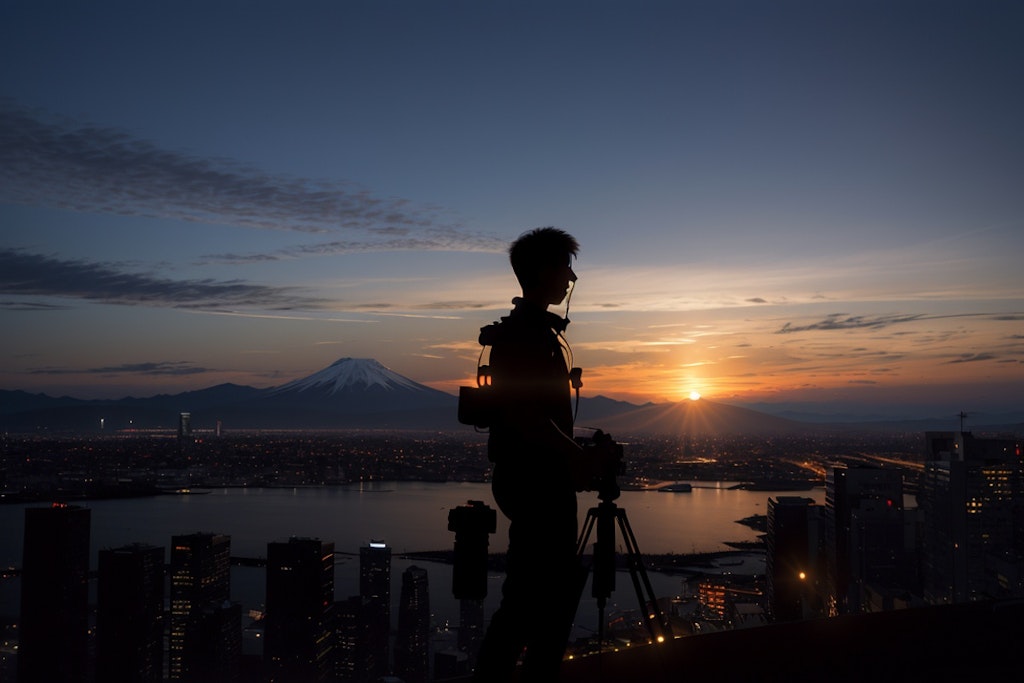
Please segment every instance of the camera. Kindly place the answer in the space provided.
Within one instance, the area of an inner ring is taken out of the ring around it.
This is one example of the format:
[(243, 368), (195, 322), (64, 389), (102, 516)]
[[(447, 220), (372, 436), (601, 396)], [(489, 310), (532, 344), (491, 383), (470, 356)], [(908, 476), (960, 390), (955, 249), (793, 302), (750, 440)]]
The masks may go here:
[(477, 387), (465, 386), (460, 387), (457, 418), (460, 423), (474, 426), (479, 429), (485, 429), (490, 427), (498, 409), (497, 402), (497, 395), (491, 383), (490, 369), (488, 365), (479, 365), (477, 372)]
[(483, 385), (478, 387), (462, 386), (460, 390), (458, 405), (458, 421), (462, 424), (471, 425), (479, 429), (485, 429), (490, 427), (493, 421), (496, 410), (494, 389), (489, 385)]
[(606, 501), (612, 501), (619, 497), (621, 491), (618, 484), (617, 477), (625, 472), (625, 467), (623, 446), (602, 430), (598, 429), (590, 436), (576, 436), (575, 440), (583, 449), (591, 470), (590, 483), (585, 490), (597, 491), (600, 499)]
[(453, 508), (449, 511), (448, 522), (448, 530), (455, 532), (452, 589), (454, 597), (461, 599), (481, 600), (487, 595), (487, 578), (489, 534), (496, 532), (497, 512), (481, 501), (469, 500), (466, 505)]

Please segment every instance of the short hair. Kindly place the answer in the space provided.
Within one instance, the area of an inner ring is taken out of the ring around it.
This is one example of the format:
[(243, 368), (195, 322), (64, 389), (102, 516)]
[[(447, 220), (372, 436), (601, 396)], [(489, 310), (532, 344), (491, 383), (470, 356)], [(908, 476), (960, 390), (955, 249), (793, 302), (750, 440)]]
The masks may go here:
[(509, 257), (514, 272), (521, 285), (528, 286), (535, 284), (541, 272), (550, 268), (564, 265), (577, 255), (579, 248), (578, 241), (570, 234), (560, 229), (552, 227), (541, 227), (524, 233), (512, 243), (509, 249)]

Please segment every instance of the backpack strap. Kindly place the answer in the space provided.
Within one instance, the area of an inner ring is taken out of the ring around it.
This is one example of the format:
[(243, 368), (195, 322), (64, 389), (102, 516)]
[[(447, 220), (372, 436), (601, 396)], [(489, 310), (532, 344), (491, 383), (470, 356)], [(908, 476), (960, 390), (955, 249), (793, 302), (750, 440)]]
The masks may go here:
[[(481, 328), (478, 340), (481, 345), (480, 353), (478, 357), (477, 378), (477, 387), (489, 387), (493, 383), (489, 364), (483, 364), (484, 352), (498, 341), (503, 333), (503, 326), (510, 318), (506, 316)], [(549, 326), (554, 331), (560, 347), (567, 355), (568, 365), (572, 365), (572, 350), (563, 334), (570, 321), (553, 313), (546, 313), (549, 318)], [(571, 367), (569, 371), (569, 379), (575, 395), (575, 402), (572, 419), (574, 424), (578, 415), (580, 400), (580, 390), (582, 386), (582, 367)]]

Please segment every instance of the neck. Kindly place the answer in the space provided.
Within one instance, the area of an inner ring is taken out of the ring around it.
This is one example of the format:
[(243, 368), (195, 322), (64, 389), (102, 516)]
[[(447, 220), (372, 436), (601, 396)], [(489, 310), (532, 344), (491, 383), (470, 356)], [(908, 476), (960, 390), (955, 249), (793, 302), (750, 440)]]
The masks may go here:
[(530, 308), (540, 310), (545, 312), (550, 304), (544, 298), (529, 292), (524, 292), (522, 296), (516, 298), (517, 302), (525, 305)]
[(565, 330), (569, 323), (569, 319), (553, 312), (547, 311), (548, 303), (532, 301), (524, 297), (515, 297), (512, 302), (516, 311), (523, 315), (537, 315), (542, 316), (549, 326), (557, 332), (561, 332)]

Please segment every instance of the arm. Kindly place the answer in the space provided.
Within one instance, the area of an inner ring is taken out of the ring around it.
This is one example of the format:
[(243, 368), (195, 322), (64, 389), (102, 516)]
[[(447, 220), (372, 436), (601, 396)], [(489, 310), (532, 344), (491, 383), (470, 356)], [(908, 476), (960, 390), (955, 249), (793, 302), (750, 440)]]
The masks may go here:
[(544, 453), (563, 464), (577, 491), (584, 490), (592, 480), (593, 472), (581, 446), (572, 437), (572, 413), (568, 374), (558, 346), (553, 347), (550, 338), (546, 335), (518, 336), (512, 341), (496, 344), (492, 349), (490, 361), (494, 384), (501, 396), (501, 431), (536, 454)]

